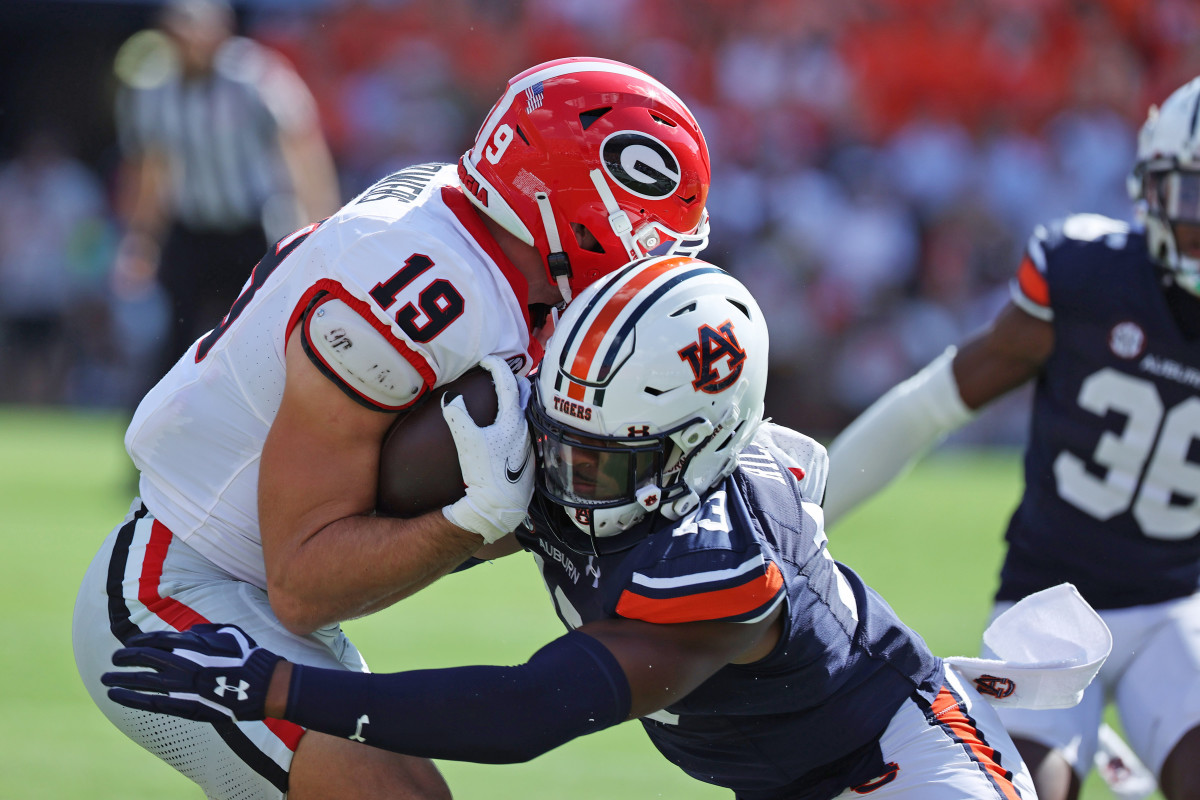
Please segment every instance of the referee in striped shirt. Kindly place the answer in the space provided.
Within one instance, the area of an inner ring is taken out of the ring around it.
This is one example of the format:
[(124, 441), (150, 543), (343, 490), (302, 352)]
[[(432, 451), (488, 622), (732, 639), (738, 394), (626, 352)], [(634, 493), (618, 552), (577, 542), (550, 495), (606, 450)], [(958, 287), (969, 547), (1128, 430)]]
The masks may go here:
[(155, 382), (187, 349), (194, 340), (220, 322), (268, 245), (305, 224), (331, 215), (340, 204), (334, 164), (318, 123), (315, 101), (306, 86), (280, 55), (246, 38), (234, 35), (234, 10), (223, 0), (170, 0), (163, 7), (159, 29), (137, 33), (120, 49), (114, 66), (118, 76), (117, 123), (122, 155), (118, 210), (126, 226), (116, 265), (117, 291), (135, 292), (156, 277), (168, 296), (172, 315), (161, 357), (149, 379)]

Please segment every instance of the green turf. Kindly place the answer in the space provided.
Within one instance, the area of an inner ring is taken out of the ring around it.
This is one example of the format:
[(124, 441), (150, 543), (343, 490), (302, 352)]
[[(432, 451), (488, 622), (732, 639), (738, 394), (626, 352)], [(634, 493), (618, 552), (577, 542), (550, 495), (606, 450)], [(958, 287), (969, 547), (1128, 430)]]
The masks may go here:
[[(0, 685), (4, 686), (0, 730), (1, 798), (164, 800), (201, 797), (195, 786), (118, 734), (91, 703), (74, 672), (69, 627), (76, 586), (97, 546), (128, 508), (132, 474), (121, 446), (123, 419), (113, 415), (85, 415), (68, 412), (0, 410), (0, 594), (8, 643), (0, 657)], [(1019, 493), (1018, 465), (1013, 453), (934, 458), (830, 532), (832, 553), (864, 575), (941, 655), (974, 654), (994, 587), (1003, 524)], [(481, 663), (519, 663), (560, 630), (531, 560), (519, 555), (448, 578), (394, 608), (346, 626), (376, 671)], [(628, 724), (569, 744), (526, 765), (498, 766), (442, 764), (458, 799), (503, 798), (666, 798), (670, 800), (728, 798), (729, 794), (692, 781), (659, 757), (636, 724)], [(1085, 787), (1084, 800), (1108, 800), (1111, 796), (1095, 777)]]

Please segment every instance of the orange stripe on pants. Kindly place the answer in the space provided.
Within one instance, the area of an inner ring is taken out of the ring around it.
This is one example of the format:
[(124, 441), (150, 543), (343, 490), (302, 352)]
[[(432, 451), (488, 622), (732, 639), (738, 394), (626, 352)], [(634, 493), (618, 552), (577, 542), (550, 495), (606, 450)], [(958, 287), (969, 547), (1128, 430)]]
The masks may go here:
[(996, 751), (988, 744), (958, 697), (947, 687), (943, 686), (935, 700), (929, 713), (935, 722), (966, 750), (971, 759), (977, 763), (996, 787), (998, 796), (1011, 800), (1021, 800), (1021, 795), (1012, 781), (1013, 773), (1002, 767)]

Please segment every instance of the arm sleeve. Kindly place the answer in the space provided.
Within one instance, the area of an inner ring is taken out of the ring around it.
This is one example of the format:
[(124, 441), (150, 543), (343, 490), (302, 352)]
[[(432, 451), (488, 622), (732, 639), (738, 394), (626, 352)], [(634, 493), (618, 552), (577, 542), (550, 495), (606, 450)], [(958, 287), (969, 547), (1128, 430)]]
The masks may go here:
[(975, 415), (962, 401), (952, 369), (956, 348), (951, 347), (916, 375), (894, 387), (867, 409), (834, 440), (829, 449), (829, 475), (823, 507), (827, 526), (831, 525), (840, 517), (876, 493), (909, 468), (915, 460), (949, 433), (969, 421)]
[(628, 682), (614, 655), (595, 638), (574, 631), (541, 648), (527, 663), (515, 667), (477, 666), (375, 675), (294, 665), (285, 718), (310, 729), (362, 741), (375, 747), (422, 757), (486, 763), (517, 763), (531, 759), (573, 739), (617, 724), (627, 718), (632, 704)]

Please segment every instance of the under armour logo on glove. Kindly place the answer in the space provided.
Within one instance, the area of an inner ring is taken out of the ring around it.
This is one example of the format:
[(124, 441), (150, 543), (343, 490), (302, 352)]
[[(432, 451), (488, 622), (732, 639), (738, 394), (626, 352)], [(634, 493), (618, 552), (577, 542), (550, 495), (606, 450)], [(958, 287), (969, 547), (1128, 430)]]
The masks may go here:
[(115, 652), (112, 661), (118, 667), (146, 667), (150, 671), (121, 671), (105, 673), (100, 679), (109, 688), (108, 695), (114, 701), (131, 708), (169, 714), (195, 720), (214, 722), (262, 719), (271, 676), (281, 657), (260, 647), (239, 627), (205, 623), (183, 632), (152, 632), (135, 635), (126, 642), (128, 646)]
[(238, 687), (230, 687), (227, 683), (227, 676), (222, 676), (217, 677), (217, 687), (213, 693), (222, 698), (227, 690), (237, 691), (237, 700), (244, 701), (248, 699), (248, 695), (246, 691), (250, 685), (245, 681), (239, 681)]

